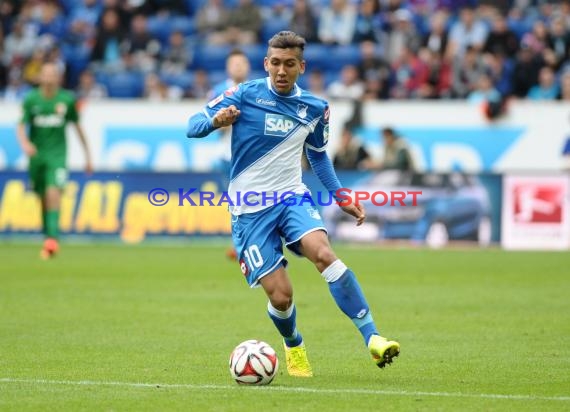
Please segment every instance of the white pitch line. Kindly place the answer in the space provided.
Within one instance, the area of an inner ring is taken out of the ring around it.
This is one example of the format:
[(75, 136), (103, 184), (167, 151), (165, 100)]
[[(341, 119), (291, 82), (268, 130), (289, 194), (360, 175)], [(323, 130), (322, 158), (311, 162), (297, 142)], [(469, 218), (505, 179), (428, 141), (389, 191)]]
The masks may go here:
[[(413, 391), (398, 391), (367, 389), (352, 389), (348, 388), (328, 389), (309, 388), (301, 387), (273, 386), (252, 386), (246, 388), (257, 390), (280, 392), (307, 393), (320, 394), (334, 394), (338, 393), (351, 394), (376, 395), (420, 397), (422, 396), (437, 397), (474, 398), (495, 399), (518, 400), (561, 401), (570, 401), (570, 396), (543, 396), (527, 395), (505, 394), (483, 394), (455, 392), (435, 392)], [(152, 383), (89, 381), (91, 380), (72, 381), (67, 380), (28, 379), (20, 378), (0, 378), (0, 383), (20, 383), (50, 385), (106, 386), (111, 386), (143, 388), (179, 388), (193, 390), (230, 390), (243, 389), (246, 387), (235, 385), (182, 384), (174, 384)]]

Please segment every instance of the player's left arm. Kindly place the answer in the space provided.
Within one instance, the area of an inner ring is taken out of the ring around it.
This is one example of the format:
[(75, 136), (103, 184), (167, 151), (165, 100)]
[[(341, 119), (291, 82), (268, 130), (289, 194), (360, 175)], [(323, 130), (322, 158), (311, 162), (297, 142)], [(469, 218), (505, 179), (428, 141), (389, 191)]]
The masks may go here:
[(93, 173), (93, 164), (92, 164), (90, 148), (83, 128), (79, 122), (72, 123), (73, 124), (81, 143), (85, 155), (86, 161), (86, 173), (90, 175)]
[(78, 136), (84, 152), (86, 161), (86, 172), (89, 176), (93, 171), (93, 166), (91, 156), (90, 147), (86, 135), (82, 126), (79, 119), (79, 114), (77, 108), (77, 103), (74, 98), (68, 108), (67, 115), (67, 119), (74, 127)]
[[(314, 132), (309, 135), (305, 144), (307, 157), (312, 169), (326, 189), (335, 195), (339, 189), (343, 189), (332, 163), (326, 152), (329, 134), (329, 108), (327, 106), (322, 117), (315, 128)], [(353, 216), (357, 219), (357, 226), (361, 225), (365, 219), (365, 211), (362, 204), (349, 201), (347, 205), (342, 202), (338, 204), (345, 212)]]

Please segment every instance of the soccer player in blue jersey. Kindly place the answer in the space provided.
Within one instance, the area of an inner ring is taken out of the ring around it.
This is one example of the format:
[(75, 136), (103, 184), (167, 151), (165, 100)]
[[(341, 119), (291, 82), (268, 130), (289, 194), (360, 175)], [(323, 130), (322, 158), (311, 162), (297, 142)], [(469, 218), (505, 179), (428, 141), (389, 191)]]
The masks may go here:
[[(313, 375), (301, 334), (296, 326), (296, 310), (291, 282), (286, 271), (287, 262), (283, 254), (283, 238), (286, 246), (294, 253), (308, 258), (315, 266), (329, 286), (330, 292), (338, 306), (353, 322), (360, 332), (377, 366), (383, 367), (399, 354), (400, 345), (379, 335), (366, 300), (354, 274), (334, 253), (329, 243), (324, 225), (318, 212), (307, 200), (308, 190), (302, 181), (301, 157), (304, 149), (314, 171), (327, 189), (332, 192), (342, 188), (325, 150), (328, 139), (329, 108), (327, 102), (299, 88), (296, 83), (297, 77), (305, 71), (303, 56), (305, 40), (293, 32), (283, 31), (270, 38), (264, 64), (269, 77), (243, 83), (227, 90), (209, 102), (202, 112), (195, 114), (189, 119), (187, 137), (204, 137), (217, 128), (232, 125), (232, 151), (230, 184), (228, 189), (232, 219), (232, 238), (238, 254), (241, 270), (251, 287), (262, 286), (269, 299), (268, 314), (283, 338), (288, 372), (291, 376), (308, 377)], [(365, 221), (365, 211), (361, 204), (351, 203), (340, 207), (347, 213), (355, 217), (357, 226)]]

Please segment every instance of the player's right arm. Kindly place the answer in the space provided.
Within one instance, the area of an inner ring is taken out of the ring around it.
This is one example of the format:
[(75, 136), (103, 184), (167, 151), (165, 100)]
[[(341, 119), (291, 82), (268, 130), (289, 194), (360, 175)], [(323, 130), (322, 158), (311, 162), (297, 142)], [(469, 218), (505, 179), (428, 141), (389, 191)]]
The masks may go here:
[(236, 122), (240, 114), (241, 99), (243, 86), (235, 86), (209, 102), (202, 112), (197, 113), (190, 118), (188, 122), (188, 126), (186, 135), (190, 138), (198, 138), (206, 136), (216, 129), (229, 126)]
[(16, 133), (20, 146), (24, 152), (28, 157), (32, 157), (37, 153), (37, 149), (33, 143), (29, 140), (27, 129), (27, 125), (31, 123), (31, 117), (30, 102), (27, 97), (22, 104), (22, 109), (23, 113), (21, 118), (17, 126)]

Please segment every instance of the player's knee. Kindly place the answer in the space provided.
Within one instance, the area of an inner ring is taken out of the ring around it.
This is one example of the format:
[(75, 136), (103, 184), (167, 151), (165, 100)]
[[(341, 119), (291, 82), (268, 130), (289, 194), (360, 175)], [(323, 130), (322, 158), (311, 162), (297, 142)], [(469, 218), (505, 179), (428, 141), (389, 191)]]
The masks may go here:
[(337, 260), (337, 258), (332, 249), (328, 245), (324, 245), (319, 247), (316, 254), (314, 263), (321, 272)]
[(275, 290), (270, 294), (269, 299), (273, 307), (281, 311), (286, 311), (291, 305), (293, 301), (292, 294), (285, 291), (279, 290)]

